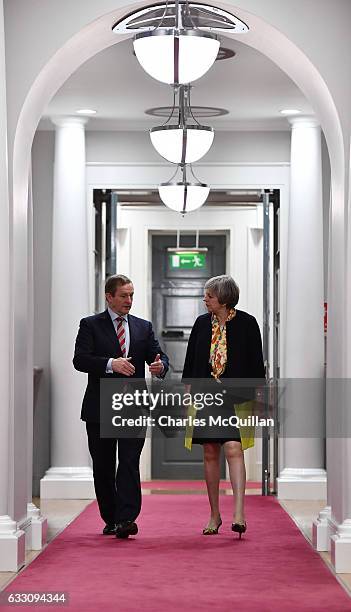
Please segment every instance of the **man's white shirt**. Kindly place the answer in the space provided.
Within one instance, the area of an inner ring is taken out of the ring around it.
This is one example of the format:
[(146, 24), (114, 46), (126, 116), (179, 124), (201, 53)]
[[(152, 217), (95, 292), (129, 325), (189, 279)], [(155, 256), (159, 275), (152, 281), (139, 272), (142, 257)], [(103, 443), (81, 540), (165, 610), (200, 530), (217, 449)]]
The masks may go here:
[[(126, 351), (125, 356), (127, 357), (129, 352), (130, 344), (130, 335), (128, 319), (128, 315), (120, 315), (112, 310), (108, 306), (108, 312), (110, 316), (115, 329), (116, 335), (116, 342), (118, 342), (117, 333), (118, 320), (119, 318), (123, 319), (122, 326), (123, 324), (125, 335), (125, 343)], [(114, 357), (109, 359), (106, 368), (106, 373), (113, 374), (112, 363)]]

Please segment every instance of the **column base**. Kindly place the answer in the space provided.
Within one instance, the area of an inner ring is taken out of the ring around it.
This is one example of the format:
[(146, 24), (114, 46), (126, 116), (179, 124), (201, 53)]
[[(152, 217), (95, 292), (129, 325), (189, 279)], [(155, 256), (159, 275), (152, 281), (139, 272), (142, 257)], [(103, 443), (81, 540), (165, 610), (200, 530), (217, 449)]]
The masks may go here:
[(0, 571), (5, 572), (17, 572), (25, 565), (25, 532), (17, 528), (16, 522), (11, 520), (9, 516), (5, 515), (0, 517)]
[(25, 535), (25, 550), (31, 550), (31, 517), (27, 516), (25, 516), (22, 520), (18, 521), (18, 527)]
[(89, 467), (50, 467), (40, 482), (40, 495), (41, 499), (95, 499), (95, 494), (92, 469)]
[(317, 518), (313, 521), (312, 528), (312, 539), (313, 547), (318, 551), (329, 551), (330, 536), (330, 532), (328, 520), (330, 519), (331, 515), (331, 506), (326, 506), (319, 514)]
[(46, 543), (47, 539), (47, 519), (42, 516), (40, 510), (32, 503), (27, 503), (27, 516), (31, 518), (30, 529), (30, 542), (28, 542), (28, 547), (32, 550), (41, 550)]
[(336, 533), (330, 537), (331, 551), (331, 561), (336, 573), (351, 573), (351, 520), (349, 519), (337, 526)]
[(285, 468), (281, 473), (277, 480), (278, 486), (278, 499), (287, 500), (322, 500), (327, 498), (327, 482), (326, 471), (323, 469), (291, 468)]

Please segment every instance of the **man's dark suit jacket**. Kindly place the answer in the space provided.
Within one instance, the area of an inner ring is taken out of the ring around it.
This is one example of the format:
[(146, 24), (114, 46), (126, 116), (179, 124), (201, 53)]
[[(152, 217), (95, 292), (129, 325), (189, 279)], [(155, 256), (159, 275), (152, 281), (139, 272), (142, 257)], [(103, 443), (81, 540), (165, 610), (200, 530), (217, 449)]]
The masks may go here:
[(106, 374), (107, 361), (111, 358), (117, 358), (122, 356), (114, 325), (107, 310), (101, 313), (82, 319), (76, 340), (73, 364), (78, 371), (88, 373), (88, 383), (82, 404), (81, 419), (85, 421), (98, 423), (100, 416), (100, 379), (118, 377), (133, 379), (145, 379), (145, 362), (151, 364), (159, 352), (164, 368), (163, 377), (169, 368), (169, 361), (167, 355), (162, 350), (154, 334), (151, 322), (128, 314), (128, 321), (130, 336), (130, 346), (128, 356), (132, 358), (131, 362), (135, 368), (134, 376), (126, 377), (118, 373)]
[[(263, 383), (265, 377), (260, 330), (255, 318), (244, 311), (236, 310), (236, 316), (230, 321), (226, 323), (227, 353), (227, 362), (225, 370), (221, 378), (240, 379), (258, 379), (257, 383)], [(183, 373), (183, 381), (194, 378), (209, 378), (211, 370), (209, 364), (212, 329), (210, 312), (197, 318), (192, 329), (188, 344)]]

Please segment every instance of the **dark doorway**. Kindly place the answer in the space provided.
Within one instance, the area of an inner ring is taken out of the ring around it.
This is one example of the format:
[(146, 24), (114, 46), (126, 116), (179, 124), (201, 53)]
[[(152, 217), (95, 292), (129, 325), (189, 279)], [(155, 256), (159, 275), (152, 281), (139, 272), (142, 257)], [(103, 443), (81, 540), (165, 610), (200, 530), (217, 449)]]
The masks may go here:
[[(199, 265), (189, 263), (189, 267), (182, 267), (179, 261), (172, 259), (172, 254), (166, 249), (177, 246), (176, 234), (168, 235), (153, 235), (152, 242), (152, 287), (153, 291), (152, 318), (155, 331), (170, 359), (170, 372), (173, 377), (181, 377), (189, 334), (196, 318), (206, 311), (203, 302), (203, 288), (207, 278), (226, 273), (226, 235), (200, 235), (198, 246), (208, 249)], [(184, 437), (181, 433), (179, 436), (170, 438), (155, 436), (152, 441), (152, 478), (173, 479), (203, 479), (202, 447), (195, 444), (191, 453), (184, 448)], [(195, 234), (181, 235), (181, 247), (195, 247)], [(222, 465), (222, 476), (225, 475), (224, 459)]]

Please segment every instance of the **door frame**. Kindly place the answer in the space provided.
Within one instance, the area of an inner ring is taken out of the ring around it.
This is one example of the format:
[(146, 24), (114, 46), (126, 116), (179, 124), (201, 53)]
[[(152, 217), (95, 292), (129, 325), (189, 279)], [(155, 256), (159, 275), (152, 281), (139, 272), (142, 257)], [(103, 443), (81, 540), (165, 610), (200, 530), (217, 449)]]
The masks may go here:
[[(224, 273), (227, 273), (228, 267), (228, 254), (230, 251), (230, 247), (229, 243), (231, 235), (229, 230), (210, 230), (204, 229), (199, 231), (199, 236), (211, 236), (224, 238), (224, 248), (225, 254)], [(149, 277), (150, 286), (153, 287), (152, 267), (153, 249), (153, 238), (159, 236), (177, 236), (177, 231), (173, 229), (172, 231), (162, 230), (150, 230), (148, 237), (148, 261), (150, 265), (149, 272), (150, 276)], [(150, 442), (151, 446), (150, 469), (150, 475), (151, 479), (156, 478), (154, 475), (154, 449), (151, 435)], [(221, 479), (226, 478), (226, 465), (223, 452), (221, 455), (220, 475)], [(181, 237), (187, 235), (196, 236), (196, 230), (190, 229), (181, 233), (179, 243), (181, 248), (182, 244)], [(153, 313), (153, 293), (151, 290), (151, 297), (150, 312)], [(168, 477), (167, 480), (176, 480), (176, 478)]]
[[(177, 235), (177, 230), (173, 228), (167, 229), (148, 229), (148, 255), (147, 259), (148, 263), (148, 277), (149, 287), (152, 287), (153, 278), (152, 277), (152, 242), (153, 236), (168, 235)], [(207, 231), (206, 229), (199, 230), (201, 234), (217, 236), (224, 236), (226, 244), (226, 253), (225, 268), (227, 272), (229, 267), (230, 247), (230, 242), (232, 238), (231, 231), (227, 227), (222, 229), (211, 230)], [(152, 313), (152, 291), (150, 291), (148, 297), (148, 311), (150, 318)], [(188, 228), (181, 233), (181, 235), (193, 235), (196, 233), (196, 229)], [(180, 238), (180, 244), (181, 242), (181, 236)]]

